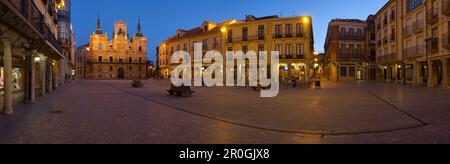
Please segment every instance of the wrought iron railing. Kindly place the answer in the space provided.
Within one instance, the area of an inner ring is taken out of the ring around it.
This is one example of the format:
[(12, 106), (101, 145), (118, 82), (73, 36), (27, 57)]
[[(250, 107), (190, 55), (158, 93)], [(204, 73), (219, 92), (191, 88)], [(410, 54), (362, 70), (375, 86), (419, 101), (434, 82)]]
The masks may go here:
[(447, 15), (445, 16), (450, 16), (450, 0), (443, 0), (442, 9), (442, 14)]
[(438, 19), (438, 9), (436, 8), (432, 8), (428, 10), (427, 13), (427, 23), (431, 25), (432, 24), (433, 24), (437, 23)]
[[(15, 11), (16, 9), (32, 26), (34, 28), (55, 48), (60, 52), (62, 52), (62, 48), (57, 39), (56, 38), (56, 34), (53, 33), (50, 29), (46, 23), (44, 18), (44, 14), (42, 14), (34, 2), (35, 1), (29, 0), (8, 0), (8, 1), (11, 5), (15, 7)], [(54, 12), (51, 9), (52, 14), (54, 18), (54, 20), (57, 18)]]
[(423, 45), (416, 45), (418, 46), (414, 46), (407, 48), (403, 49), (403, 57), (407, 59), (416, 58), (424, 56), (426, 53), (425, 49), (427, 48)]
[(338, 35), (339, 39), (344, 40), (364, 40), (365, 38), (363, 34), (359, 34), (353, 33), (355, 34), (349, 33), (341, 33)]
[(363, 59), (364, 50), (358, 49), (340, 49), (339, 52), (339, 58), (344, 59)]
[(439, 49), (439, 39), (437, 37), (433, 37), (429, 39), (427, 39), (426, 44), (427, 52), (430, 53), (437, 53)]

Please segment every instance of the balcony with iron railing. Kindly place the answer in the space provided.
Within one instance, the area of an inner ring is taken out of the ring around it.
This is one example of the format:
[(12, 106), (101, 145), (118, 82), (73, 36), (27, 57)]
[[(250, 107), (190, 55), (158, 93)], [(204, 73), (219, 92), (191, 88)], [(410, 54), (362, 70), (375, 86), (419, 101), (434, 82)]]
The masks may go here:
[(396, 33), (394, 32), (395, 33), (391, 33), (390, 36), (390, 41), (389, 39), (390, 43), (395, 42), (396, 38)]
[(395, 22), (396, 18), (396, 17), (395, 13), (391, 13), (390, 16), (390, 23), (391, 23)]
[(413, 25), (408, 25), (404, 27), (403, 30), (403, 37), (409, 37), (414, 34), (413, 30), (414, 31)]
[(450, 16), (450, 0), (441, 0), (443, 1), (442, 4), (442, 13), (443, 15)]
[(381, 30), (382, 28), (380, 27), (382, 27), (380, 23), (378, 23), (376, 27), (377, 27), (377, 30)]
[(305, 59), (305, 55), (303, 54), (280, 54), (280, 57), (278, 58), (283, 59)]
[(427, 24), (431, 25), (437, 23), (438, 21), (438, 9), (436, 8), (432, 8), (428, 10), (427, 13)]
[(378, 56), (377, 55), (376, 62), (380, 64), (386, 63), (393, 62), (394, 62), (396, 58), (396, 53), (387, 53), (389, 54), (385, 54)]
[(439, 49), (439, 39), (437, 37), (434, 37), (427, 39), (426, 44), (427, 52), (433, 54), (433, 53), (437, 53)]
[(382, 45), (382, 41), (380, 40), (378, 40), (377, 43), (378, 46), (381, 46)]
[(423, 20), (416, 20), (418, 21), (414, 22), (412, 26), (413, 26), (413, 32), (417, 34), (418, 33), (420, 33), (424, 31), (424, 25)]
[(418, 58), (424, 56), (426, 52), (425, 49), (427, 48), (423, 45), (416, 45), (418, 46), (414, 46), (407, 48), (403, 49), (403, 56), (405, 59)]
[[(16, 0), (2, 0), (1, 2), (5, 4), (5, 6), (12, 6), (14, 7), (10, 9), (12, 10), (16, 10), (25, 20), (27, 22), (40, 34), (44, 37), (44, 41), (48, 41), (48, 43), (54, 47), (60, 53), (62, 52), (62, 48), (59, 42), (56, 38), (56, 34), (51, 31), (49, 27), (45, 21), (45, 15), (52, 15), (53, 17), (53, 22), (51, 22), (56, 24), (56, 18), (57, 18), (55, 10), (52, 7), (52, 10), (47, 12), (52, 12), (52, 14), (49, 14), (45, 13), (45, 14), (41, 13), (39, 9), (34, 2), (35, 1), (27, 0), (22, 1)], [(26, 27), (24, 34), (25, 33), (30, 30)]]
[(302, 32), (298, 33), (277, 33), (273, 34), (273, 37), (271, 38), (275, 39), (290, 38), (297, 38), (304, 37), (304, 33)]
[(450, 33), (445, 33), (444, 35), (443, 33), (442, 40), (443, 48), (450, 50)]
[(294, 35), (297, 37), (304, 37), (304, 32), (298, 32)]
[(118, 59), (111, 60), (107, 59), (104, 59), (100, 61), (101, 60), (95, 59), (91, 59), (87, 61), (87, 63), (94, 64), (146, 64), (146, 61), (142, 60), (131, 60), (131, 61), (123, 59), (124, 60)]
[(260, 40), (264, 40), (265, 38), (265, 36), (263, 35), (252, 35), (250, 36), (246, 36), (234, 37), (230, 40), (231, 39), (228, 39), (229, 43), (236, 42), (243, 42), (241, 41), (245, 42), (250, 41)]
[(339, 33), (338, 36), (339, 39), (342, 40), (365, 40), (365, 38), (363, 34), (361, 33), (362, 34), (352, 33)]
[(345, 59), (343, 60), (348, 59), (359, 60), (363, 59), (364, 50), (360, 49), (354, 49), (347, 48), (343, 49), (340, 49), (338, 52), (339, 55), (338, 55), (340, 59)]

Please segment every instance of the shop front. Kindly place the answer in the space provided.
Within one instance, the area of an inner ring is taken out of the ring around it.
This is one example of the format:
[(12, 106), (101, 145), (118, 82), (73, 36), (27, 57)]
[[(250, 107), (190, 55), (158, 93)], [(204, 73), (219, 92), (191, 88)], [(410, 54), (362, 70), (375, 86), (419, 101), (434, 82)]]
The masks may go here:
[(339, 66), (339, 81), (349, 81), (360, 80), (364, 80), (365, 72), (362, 66), (357, 64), (345, 63), (341, 63)]
[[(24, 99), (24, 78), (23, 73), (24, 75), (23, 64), (23, 60), (17, 57), (13, 57), (12, 79), (12, 84), (13, 92), (12, 90), (13, 96), (13, 104), (15, 104), (22, 103)], [(2, 59), (1, 61), (0, 70), (0, 101), (2, 105), (3, 103), (4, 98), (5, 80), (5, 71), (3, 63), (4, 63)]]
[(307, 68), (305, 63), (299, 63), (301, 62), (295, 63), (288, 63), (284, 62), (286, 63), (280, 63), (280, 82), (289, 82), (293, 80), (295, 80), (299, 82), (306, 82), (308, 78), (307, 77)]
[(414, 81), (414, 71), (415, 69), (413, 64), (405, 64), (404, 69), (403, 67), (403, 71), (405, 71), (404, 76), (406, 77), (404, 77), (407, 83), (408, 82), (413, 83)]

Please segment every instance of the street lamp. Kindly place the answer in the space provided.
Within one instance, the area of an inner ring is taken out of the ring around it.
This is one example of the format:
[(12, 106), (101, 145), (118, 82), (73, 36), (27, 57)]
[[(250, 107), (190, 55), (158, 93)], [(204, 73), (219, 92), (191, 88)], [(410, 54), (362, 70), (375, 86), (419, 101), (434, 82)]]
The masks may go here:
[(303, 21), (302, 19), (303, 23), (307, 24), (308, 22), (309, 24), (309, 18), (307, 17), (303, 17)]
[(314, 66), (314, 78), (316, 78), (317, 72), (318, 66), (319, 68), (318, 57), (319, 53), (316, 51), (314, 51), (314, 64), (313, 62)]

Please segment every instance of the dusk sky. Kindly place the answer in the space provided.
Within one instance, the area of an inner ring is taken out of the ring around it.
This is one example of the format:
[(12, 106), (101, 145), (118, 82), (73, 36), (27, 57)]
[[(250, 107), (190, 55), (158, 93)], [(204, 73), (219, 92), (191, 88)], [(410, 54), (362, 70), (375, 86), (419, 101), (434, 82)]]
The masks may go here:
[(338, 18), (347, 18), (366, 19), (369, 14), (373, 14), (381, 8), (388, 0), (346, 0), (342, 1), (334, 0), (72, 0), (72, 21), (76, 37), (77, 47), (89, 43), (89, 36), (96, 30), (97, 15), (100, 14), (103, 28), (103, 32), (113, 33), (113, 22), (117, 21), (121, 19), (128, 23), (129, 32), (134, 35), (137, 25), (138, 17), (141, 17), (144, 35), (148, 37), (148, 58), (154, 61), (156, 52), (155, 49), (157, 44), (175, 33), (177, 29), (190, 29), (201, 25), (204, 20), (208, 20), (214, 22), (219, 22), (231, 19), (235, 19), (240, 20), (244, 19), (246, 14), (258, 16), (281, 15), (284, 17), (292, 16), (311, 15), (313, 18), (313, 24), (315, 39), (315, 49), (322, 53), (328, 24), (331, 19)]

